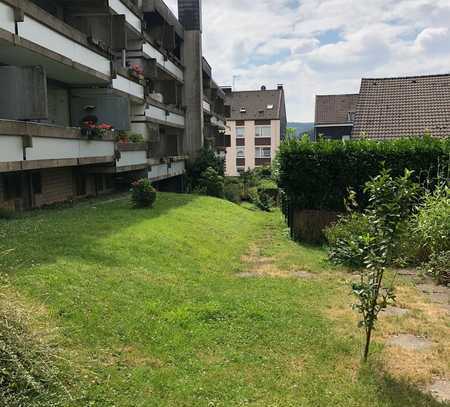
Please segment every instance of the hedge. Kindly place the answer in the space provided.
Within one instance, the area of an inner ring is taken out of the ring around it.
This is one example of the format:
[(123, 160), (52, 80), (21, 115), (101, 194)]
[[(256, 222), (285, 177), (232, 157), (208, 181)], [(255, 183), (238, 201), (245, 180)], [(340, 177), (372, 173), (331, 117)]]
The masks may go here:
[(352, 188), (357, 194), (357, 198), (361, 206), (365, 206), (365, 198), (363, 192), (365, 183), (371, 178), (379, 174), (383, 164), (392, 171), (393, 176), (403, 175), (405, 168), (412, 170), (417, 181), (424, 182), (431, 179), (435, 179), (438, 172), (449, 165), (450, 159), (450, 139), (434, 139), (430, 137), (424, 138), (406, 138), (389, 141), (357, 140), (344, 142), (326, 140), (315, 143), (304, 140), (287, 140), (281, 145), (277, 158), (278, 184), (285, 194), (289, 204), (297, 209), (339, 211), (343, 211), (345, 207), (344, 202), (348, 189)]

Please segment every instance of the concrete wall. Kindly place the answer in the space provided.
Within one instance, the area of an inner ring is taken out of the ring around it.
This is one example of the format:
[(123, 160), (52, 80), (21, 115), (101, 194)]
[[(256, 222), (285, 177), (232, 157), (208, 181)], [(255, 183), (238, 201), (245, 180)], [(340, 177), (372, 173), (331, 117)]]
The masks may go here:
[(186, 85), (184, 91), (184, 100), (186, 107), (185, 134), (184, 138), (183, 153), (195, 156), (203, 145), (204, 140), (203, 131), (203, 82), (202, 59), (202, 35), (200, 31), (186, 31), (184, 41), (185, 79)]
[(73, 198), (74, 194), (73, 178), (72, 167), (67, 167), (65, 168), (58, 168), (41, 170), (42, 194), (35, 196), (35, 206), (38, 207), (55, 203), (66, 201)]
[(54, 83), (48, 83), (47, 91), (48, 103), (48, 122), (52, 124), (63, 126), (70, 126), (69, 95), (69, 90)]
[[(281, 125), (280, 120), (271, 120), (271, 138), (270, 145), (262, 145), (258, 146), (256, 145), (255, 130), (256, 128), (255, 121), (245, 121), (245, 169), (255, 169), (255, 147), (271, 147), (271, 159), (274, 159), (281, 142)], [(236, 161), (237, 157), (237, 147), (236, 130), (236, 121), (227, 121), (227, 125), (230, 127), (226, 134), (231, 134), (231, 147), (226, 149), (226, 175), (231, 176), (238, 176)]]

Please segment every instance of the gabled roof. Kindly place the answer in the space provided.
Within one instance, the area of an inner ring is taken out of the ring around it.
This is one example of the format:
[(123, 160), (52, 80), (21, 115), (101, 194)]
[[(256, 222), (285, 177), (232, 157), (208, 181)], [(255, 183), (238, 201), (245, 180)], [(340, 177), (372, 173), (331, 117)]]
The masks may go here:
[(365, 136), (376, 139), (421, 136), (430, 131), (433, 137), (450, 137), (450, 75), (434, 75), (432, 76), (424, 76), (372, 79), (363, 79), (357, 109), (357, 113), (353, 130), (353, 137)]
[(353, 123), (348, 113), (355, 113), (358, 102), (359, 94), (346, 94), (342, 95), (316, 95), (315, 125), (332, 124), (346, 124)]
[[(281, 119), (283, 108), (282, 110), (282, 105), (284, 102), (283, 89), (278, 89), (274, 90), (240, 91), (229, 93), (226, 96), (225, 104), (231, 106), (231, 117), (227, 120), (276, 120)], [(241, 113), (241, 109), (245, 109), (245, 113)]]

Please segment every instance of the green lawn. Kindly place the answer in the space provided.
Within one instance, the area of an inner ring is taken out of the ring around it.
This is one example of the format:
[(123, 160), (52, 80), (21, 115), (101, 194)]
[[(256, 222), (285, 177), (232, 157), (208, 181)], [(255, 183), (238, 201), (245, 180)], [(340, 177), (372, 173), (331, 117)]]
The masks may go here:
[[(67, 387), (74, 401), (66, 403), (72, 406), (230, 406), (373, 407), (390, 406), (431, 407), (440, 405), (405, 383), (394, 380), (374, 364), (361, 370), (359, 366), (360, 335), (355, 326), (342, 330), (338, 321), (330, 317), (330, 310), (349, 293), (342, 272), (328, 267), (324, 250), (296, 245), (288, 239), (279, 212), (269, 214), (249, 210), (224, 201), (206, 197), (160, 194), (154, 210), (132, 210), (128, 201), (86, 203), (72, 209), (38, 212), (17, 220), (0, 222), (0, 253), (13, 248), (9, 255), (0, 258), (2, 269), (9, 273), (14, 288), (25, 303), (43, 305), (47, 311), (38, 323), (48, 322), (57, 328), (58, 346), (64, 350), (64, 365), (72, 379)], [(258, 247), (261, 255), (278, 271), (298, 270), (311, 272), (316, 277), (308, 279), (283, 277), (241, 278), (237, 275), (249, 269), (249, 262), (241, 259), (252, 247)], [(382, 350), (378, 346), (373, 360)]]

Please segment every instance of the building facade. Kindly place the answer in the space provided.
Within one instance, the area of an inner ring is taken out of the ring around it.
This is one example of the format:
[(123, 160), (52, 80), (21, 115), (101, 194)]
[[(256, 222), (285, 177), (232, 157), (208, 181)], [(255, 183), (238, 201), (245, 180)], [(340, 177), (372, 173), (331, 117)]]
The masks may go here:
[[(26, 209), (113, 191), (118, 183), (146, 176), (153, 182), (178, 188), (185, 170), (185, 163), (206, 143), (218, 149), (223, 149), (225, 124), (224, 113), (225, 96), (212, 79), (212, 70), (202, 56), (201, 1), (179, 0), (179, 20), (161, 0), (107, 0), (101, 1), (69, 0), (0, 0), (0, 206), (12, 209)], [(191, 23), (192, 16), (197, 16), (197, 24)]]
[(230, 88), (223, 88), (226, 95), (225, 102), (227, 106), (226, 113), (227, 117), (226, 122), (227, 128), (226, 133), (231, 139), (226, 141), (231, 145), (226, 150), (226, 175), (231, 176), (238, 176), (246, 170), (258, 167), (271, 165), (281, 142), (285, 138), (287, 122), (284, 91), (283, 86), (279, 85), (276, 90), (268, 90), (264, 87), (257, 91), (243, 91), (235, 92)]

